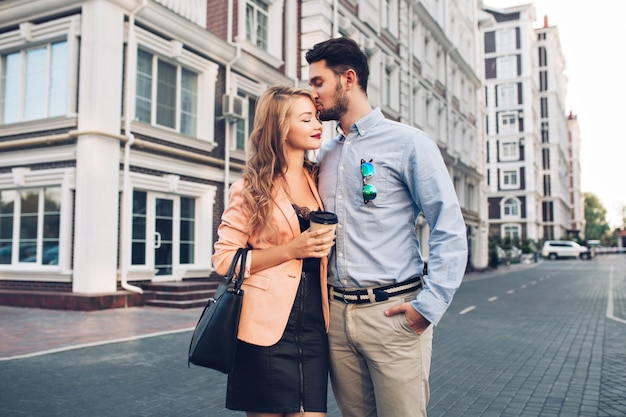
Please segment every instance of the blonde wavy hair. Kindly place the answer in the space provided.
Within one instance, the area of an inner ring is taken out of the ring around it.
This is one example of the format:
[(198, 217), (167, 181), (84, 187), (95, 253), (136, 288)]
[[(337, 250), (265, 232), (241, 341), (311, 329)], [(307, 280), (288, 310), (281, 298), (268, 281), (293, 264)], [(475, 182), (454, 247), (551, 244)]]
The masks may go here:
[[(290, 127), (288, 119), (292, 105), (297, 99), (304, 97), (311, 100), (314, 105), (316, 101), (308, 90), (285, 86), (271, 86), (262, 94), (257, 103), (253, 129), (248, 142), (248, 160), (243, 174), (244, 184), (243, 196), (244, 200), (244, 207), (249, 213), (249, 228), (251, 233), (260, 229), (262, 240), (272, 241), (269, 231), (276, 229), (271, 221), (272, 207), (273, 203), (272, 192), (277, 179), (282, 178), (287, 168), (287, 161), (284, 149), (284, 144)], [(304, 165), (317, 183), (317, 176), (318, 168), (306, 152)]]

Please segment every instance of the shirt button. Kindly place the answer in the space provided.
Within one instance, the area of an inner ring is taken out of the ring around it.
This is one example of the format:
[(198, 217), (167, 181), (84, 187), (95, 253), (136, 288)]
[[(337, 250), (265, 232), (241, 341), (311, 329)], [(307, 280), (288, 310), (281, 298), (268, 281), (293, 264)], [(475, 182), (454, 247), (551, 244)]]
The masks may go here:
[(338, 223), (337, 227), (340, 229), (342, 228), (342, 224)]
[(345, 286), (346, 285), (348, 284), (348, 280), (342, 280), (342, 282)]
[(341, 258), (343, 258), (343, 252), (338, 252), (338, 256)]
[(340, 171), (344, 171), (344, 166), (340, 166), (339, 170), (340, 168)]
[(340, 200), (342, 199), (342, 195), (340, 194), (336, 196), (338, 197), (337, 198)]

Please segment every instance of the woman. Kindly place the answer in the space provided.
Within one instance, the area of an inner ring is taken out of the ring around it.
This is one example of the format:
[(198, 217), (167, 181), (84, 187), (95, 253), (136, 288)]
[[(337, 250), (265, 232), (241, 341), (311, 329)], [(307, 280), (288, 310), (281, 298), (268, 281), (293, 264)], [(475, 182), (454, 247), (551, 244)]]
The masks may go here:
[(271, 87), (259, 99), (252, 133), (249, 140), (250, 154), (242, 180), (232, 185), (230, 201), (223, 214), (212, 259), (217, 273), (225, 274), (237, 249), (241, 247), (250, 248), (243, 286), (244, 297), (239, 330), (235, 366), (228, 378), (226, 408), (245, 411), (248, 417), (292, 417), (299, 416), (322, 417), (326, 414), (328, 358), (327, 338), (328, 320), (328, 297), (326, 280), (327, 256), (334, 243), (334, 234), (330, 228), (310, 232), (308, 217), (311, 211), (322, 210), (322, 205), (316, 187), (316, 167), (307, 156), (307, 151), (320, 148), (322, 126), (316, 115), (315, 103), (308, 91), (289, 87)]

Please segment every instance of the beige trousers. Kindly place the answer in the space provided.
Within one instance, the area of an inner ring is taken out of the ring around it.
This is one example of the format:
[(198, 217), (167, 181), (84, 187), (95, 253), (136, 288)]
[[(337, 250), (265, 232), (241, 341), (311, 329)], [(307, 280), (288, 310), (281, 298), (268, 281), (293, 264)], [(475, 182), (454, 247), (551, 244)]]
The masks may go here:
[(426, 409), (429, 397), (429, 386), (428, 382), (432, 349), (433, 326), (432, 325), (419, 337), (410, 327), (403, 313), (389, 318), (383, 314), (386, 309), (414, 299), (418, 291), (390, 298), (386, 301), (370, 304), (350, 304), (332, 299), (330, 309), (331, 314), (329, 336), (332, 388), (343, 417), (419, 417), (426, 416)]

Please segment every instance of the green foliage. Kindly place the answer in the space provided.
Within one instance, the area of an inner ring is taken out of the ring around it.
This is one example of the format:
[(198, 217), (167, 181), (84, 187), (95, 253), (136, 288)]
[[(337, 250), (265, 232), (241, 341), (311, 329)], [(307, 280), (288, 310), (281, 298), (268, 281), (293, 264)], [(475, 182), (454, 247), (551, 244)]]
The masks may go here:
[(585, 230), (585, 235), (586, 239), (606, 240), (609, 236), (610, 232), (610, 228), (606, 219), (607, 211), (601, 203), (597, 196), (591, 193), (584, 193), (584, 214), (586, 223)]

